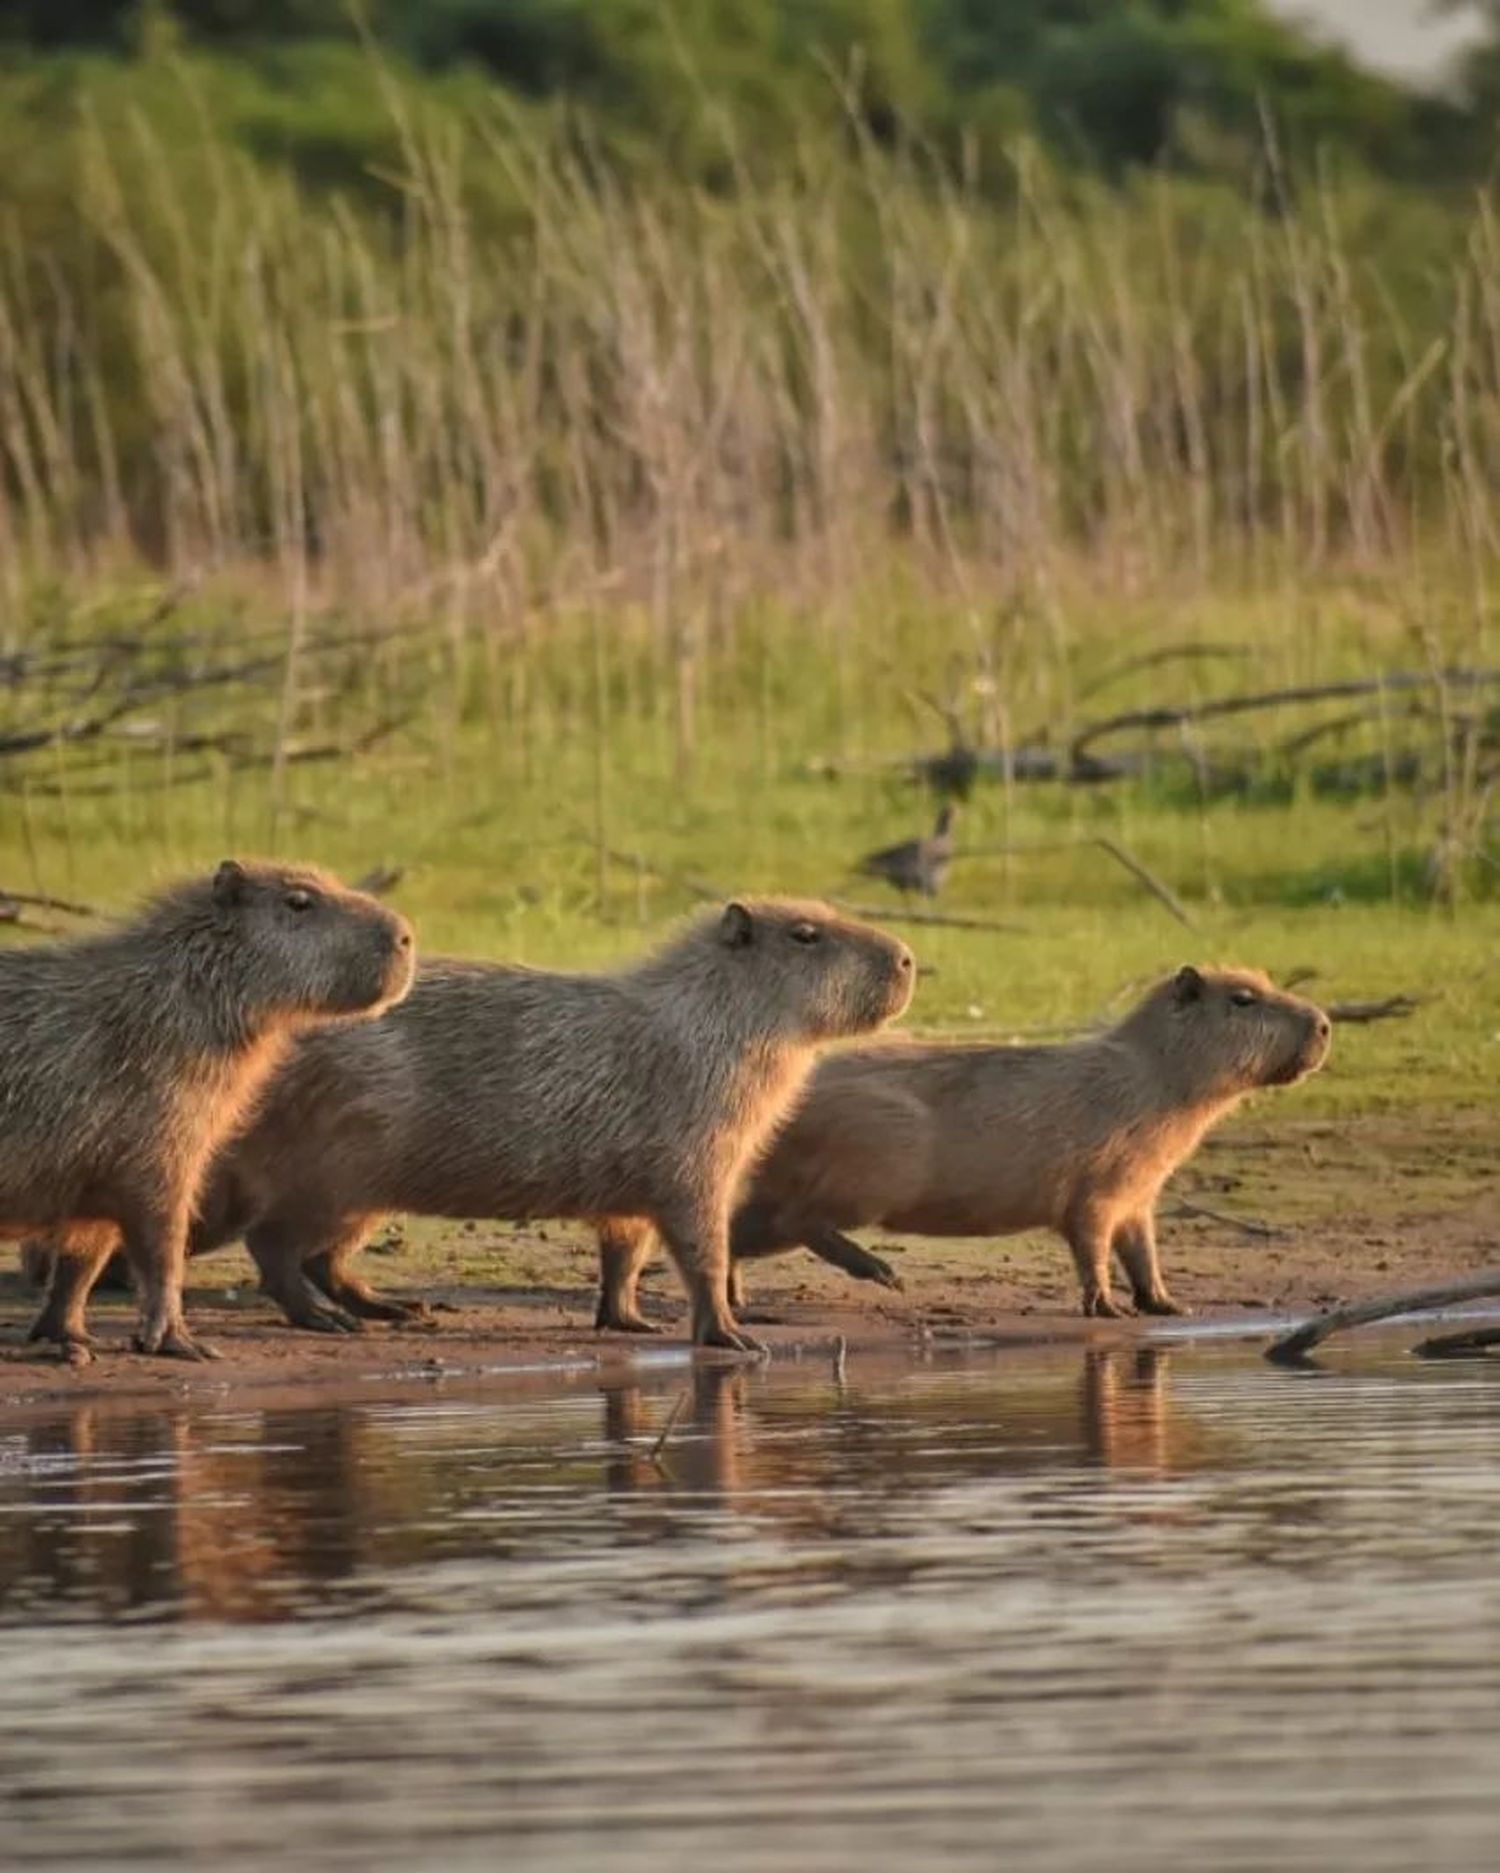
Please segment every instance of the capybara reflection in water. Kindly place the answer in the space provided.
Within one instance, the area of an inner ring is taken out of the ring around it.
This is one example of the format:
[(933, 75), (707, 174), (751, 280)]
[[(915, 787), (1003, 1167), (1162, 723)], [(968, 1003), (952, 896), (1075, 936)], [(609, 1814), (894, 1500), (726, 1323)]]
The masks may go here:
[[(731, 1228), (736, 1263), (802, 1245), (858, 1277), (888, 1280), (890, 1269), (842, 1232), (867, 1225), (934, 1236), (997, 1236), (1048, 1227), (1066, 1238), (1077, 1268), (1085, 1315), (1119, 1314), (1110, 1291), (1110, 1253), (1118, 1258), (1140, 1311), (1181, 1313), (1162, 1278), (1155, 1239), (1155, 1207), (1164, 1182), (1193, 1152), (1207, 1130), (1254, 1090), (1292, 1084), (1320, 1067), (1329, 1051), (1330, 1021), (1321, 1010), (1251, 970), (1184, 968), (1155, 986), (1112, 1030), (1067, 1044), (1029, 1046), (931, 1045), (894, 1041), (842, 1051), (820, 1062), (795, 1110), (754, 1172)], [(652, 1247), (650, 1233), (630, 1218), (602, 1228), (599, 1325), (649, 1331), (637, 1305), (636, 1282)]]
[(60, 1248), (58, 1280), (31, 1333), (87, 1355), (84, 1304), (94, 1275), (118, 1243), (130, 1265), (141, 1305), (135, 1345), (144, 1352), (202, 1356), (183, 1320), (181, 1291), (185, 1243), (192, 1206), (211, 1153), (239, 1121), (296, 1034), (314, 1023), (376, 1013), (406, 993), (415, 959), (411, 932), (403, 917), (313, 869), (225, 861), (213, 875), (167, 889), (134, 920), (109, 934), (0, 953), (0, 1234), (42, 1231)]
[(208, 1182), (193, 1247), (206, 1250), (243, 1234), (268, 1291), (296, 1324), (329, 1330), (414, 1311), (376, 1296), (347, 1266), (382, 1214), (397, 1211), (462, 1218), (641, 1215), (662, 1235), (689, 1291), (695, 1342), (744, 1348), (727, 1296), (729, 1215), (743, 1169), (798, 1092), (821, 1042), (873, 1032), (906, 1008), (915, 974), (910, 952), (896, 939), (814, 903), (770, 899), (736, 902), (703, 918), (639, 965), (606, 975), (562, 974), (448, 959), (424, 962), (410, 996), (384, 1020), (361, 1030), (311, 1035), (298, 1045), (260, 1103), (254, 1124), (224, 1153)]

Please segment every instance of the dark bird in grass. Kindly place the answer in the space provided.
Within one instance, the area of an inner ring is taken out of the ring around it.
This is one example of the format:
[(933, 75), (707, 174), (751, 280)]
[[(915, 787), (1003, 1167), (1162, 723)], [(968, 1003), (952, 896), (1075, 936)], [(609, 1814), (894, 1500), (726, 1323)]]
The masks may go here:
[(944, 883), (953, 855), (952, 831), (956, 810), (952, 804), (946, 804), (940, 809), (932, 834), (871, 852), (859, 861), (856, 869), (860, 874), (884, 879), (904, 894), (916, 893), (935, 898)]

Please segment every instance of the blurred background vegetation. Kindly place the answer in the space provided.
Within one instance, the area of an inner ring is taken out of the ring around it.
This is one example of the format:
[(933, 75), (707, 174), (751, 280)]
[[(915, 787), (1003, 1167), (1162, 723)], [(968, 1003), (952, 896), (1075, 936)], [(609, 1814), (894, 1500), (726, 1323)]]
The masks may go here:
[[(958, 751), (977, 764), (945, 907), (1028, 935), (933, 927), (928, 1015), (945, 1022), (1007, 1020), (997, 968), (1040, 1022), (1079, 1016), (1132, 976), (1206, 947), (1290, 967), (1345, 957), (1363, 991), (1445, 984), (1461, 1005), (1446, 1054), (1374, 1041), (1383, 1084), (1474, 1087), (1492, 1074), (1500, 709), (1492, 590), (1500, 561), (1500, 230), (1491, 183), (1500, 92), (1500, 8), (1478, 8), (1470, 51), (1438, 89), (1380, 75), (1249, 0), (372, 0), (0, 0), (0, 886), (39, 897), (117, 902), (148, 877), (249, 845), (408, 868), (407, 901), (438, 943), (546, 956), (617, 954), (701, 887), (756, 885), (850, 893), (858, 852), (930, 821), (919, 756)], [(1103, 835), (1167, 888), (1192, 931), (1098, 845)]]

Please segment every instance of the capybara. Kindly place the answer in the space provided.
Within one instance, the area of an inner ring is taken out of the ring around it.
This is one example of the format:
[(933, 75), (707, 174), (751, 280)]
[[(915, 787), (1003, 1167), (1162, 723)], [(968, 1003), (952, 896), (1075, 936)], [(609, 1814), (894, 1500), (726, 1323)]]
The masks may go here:
[(328, 1330), (412, 1311), (377, 1297), (347, 1266), (381, 1215), (395, 1211), (461, 1218), (641, 1215), (661, 1233), (689, 1291), (695, 1342), (745, 1348), (727, 1300), (728, 1222), (743, 1168), (799, 1091), (820, 1042), (872, 1032), (906, 1008), (915, 973), (910, 952), (896, 939), (814, 903), (770, 899), (736, 902), (701, 919), (643, 963), (608, 975), (563, 974), (457, 960), (424, 961), (410, 996), (384, 1020), (367, 1028), (306, 1036), (268, 1089), (251, 1126), (222, 1156), (206, 1187), (193, 1247), (205, 1250), (243, 1233), (268, 1291), (295, 1324)]
[[(1317, 1006), (1278, 989), (1259, 971), (1188, 967), (1154, 986), (1123, 1020), (1101, 1035), (1060, 1045), (1002, 1046), (891, 1042), (839, 1052), (819, 1063), (801, 1100), (752, 1175), (731, 1229), (735, 1262), (803, 1245), (851, 1273), (880, 1280), (890, 1271), (842, 1231), (873, 1225), (935, 1236), (996, 1236), (1045, 1226), (1066, 1238), (1077, 1266), (1085, 1315), (1116, 1315), (1110, 1291), (1110, 1251), (1122, 1264), (1138, 1309), (1154, 1313), (1182, 1312), (1161, 1279), (1153, 1218), (1160, 1190), (1209, 1129), (1251, 1091), (1293, 1083), (1320, 1067), (1328, 1051), (1331, 1022)], [(651, 1249), (650, 1235), (631, 1219), (602, 1229), (600, 1325), (648, 1331), (636, 1303), (637, 1277)]]
[(0, 1235), (44, 1232), (60, 1249), (53, 1289), (31, 1333), (79, 1350), (88, 1344), (83, 1308), (94, 1277), (118, 1242), (131, 1265), (140, 1304), (137, 1349), (189, 1357), (202, 1355), (182, 1318), (182, 1270), (190, 1213), (211, 1154), (243, 1116), (296, 1033), (315, 1023), (377, 1013), (407, 992), (415, 952), (409, 924), (390, 909), (311, 868), (230, 862), (208, 877), (166, 889), (133, 921), (109, 933), (0, 955)]

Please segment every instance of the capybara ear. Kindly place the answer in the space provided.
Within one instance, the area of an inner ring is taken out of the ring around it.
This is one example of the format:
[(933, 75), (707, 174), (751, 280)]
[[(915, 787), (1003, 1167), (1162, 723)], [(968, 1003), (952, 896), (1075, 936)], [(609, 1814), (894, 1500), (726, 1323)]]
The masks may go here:
[(212, 891), (215, 904), (227, 908), (240, 901), (248, 880), (244, 869), (238, 862), (227, 858), (219, 866), (214, 875)]
[(747, 907), (738, 901), (732, 901), (726, 906), (720, 925), (721, 940), (727, 947), (734, 948), (748, 946), (753, 940), (753, 918)]
[(1205, 989), (1204, 977), (1193, 965), (1185, 965), (1177, 971), (1173, 981), (1174, 994), (1177, 1002), (1184, 1004), (1193, 1002), (1201, 998)]

